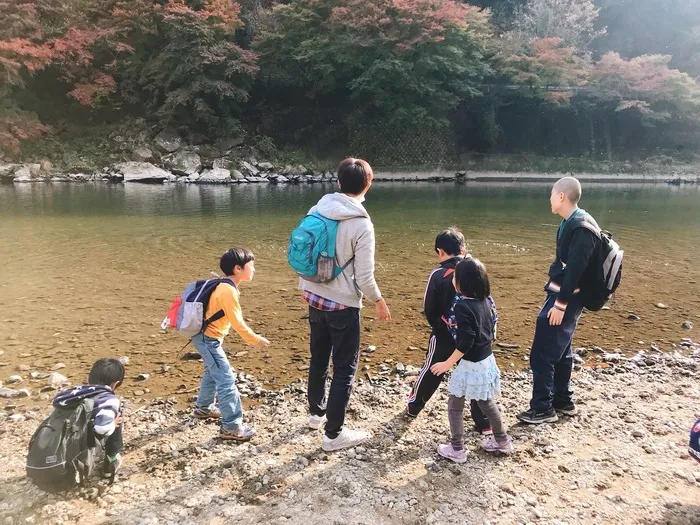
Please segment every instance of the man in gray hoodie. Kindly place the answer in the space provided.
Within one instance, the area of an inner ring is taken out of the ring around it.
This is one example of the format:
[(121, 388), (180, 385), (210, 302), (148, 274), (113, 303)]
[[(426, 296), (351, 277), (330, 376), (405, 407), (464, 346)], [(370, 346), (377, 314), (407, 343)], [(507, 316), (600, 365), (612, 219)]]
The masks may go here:
[[(339, 221), (336, 237), (336, 263), (345, 269), (338, 277), (328, 283), (314, 283), (303, 279), (299, 279), (299, 288), (309, 306), (310, 344), (311, 357), (308, 384), (308, 397), (310, 414), (309, 427), (316, 430), (326, 423), (322, 446), (325, 451), (333, 451), (355, 446), (370, 437), (368, 432), (344, 428), (345, 414), (354, 382), (359, 359), (360, 337), (360, 312), (363, 296), (376, 305), (378, 319), (389, 321), (392, 317), (374, 278), (375, 237), (373, 224), (362, 203), (372, 183), (373, 173), (368, 163), (362, 159), (347, 158), (338, 167), (339, 192), (325, 195), (308, 213), (317, 212), (327, 218)], [(325, 390), (331, 356), (334, 370), (330, 390), (327, 396)]]

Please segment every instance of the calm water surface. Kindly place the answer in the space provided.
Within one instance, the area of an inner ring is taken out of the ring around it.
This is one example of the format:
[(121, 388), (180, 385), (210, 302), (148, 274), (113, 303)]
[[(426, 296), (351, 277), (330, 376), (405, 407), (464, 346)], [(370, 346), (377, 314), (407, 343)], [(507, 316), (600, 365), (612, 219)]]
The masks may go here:
[[(198, 363), (179, 360), (180, 338), (157, 330), (170, 301), (188, 282), (217, 269), (218, 256), (232, 245), (247, 245), (257, 254), (255, 281), (243, 289), (243, 308), (253, 327), (274, 341), (266, 351), (246, 349), (235, 337), (228, 338), (235, 365), (273, 383), (304, 374), (308, 342), (304, 308), (296, 290), (296, 281), (285, 261), (288, 234), (305, 211), (334, 186), (286, 186), (250, 185), (220, 186), (68, 184), (0, 185), (0, 350), (0, 381), (14, 373), (16, 364), (27, 363), (41, 370), (63, 361), (66, 375), (78, 383), (96, 355), (130, 355), (129, 373), (157, 372), (162, 364), (172, 364), (170, 373), (153, 376), (148, 387), (152, 394), (171, 394), (178, 386), (195, 387), (200, 373)], [(432, 245), (436, 232), (453, 224), (465, 231), (471, 252), (487, 263), (502, 321), (501, 340), (522, 345), (519, 352), (499, 354), (502, 366), (520, 366), (532, 337), (533, 322), (543, 298), (542, 288), (554, 250), (554, 240), (558, 219), (549, 212), (549, 185), (533, 184), (376, 183), (365, 202), (377, 231), (377, 279), (394, 315), (394, 322), (384, 325), (373, 320), (373, 309), (364, 309), (364, 344), (376, 344), (380, 351), (362, 360), (372, 374), (383, 360), (419, 363), (423, 353), (407, 347), (425, 347), (427, 332), (420, 311), (425, 278), (435, 262)], [(585, 186), (581, 205), (596, 217), (601, 226), (612, 231), (626, 252), (623, 284), (612, 310), (584, 316), (576, 344), (594, 344), (631, 351), (655, 342), (668, 350), (684, 336), (696, 337), (695, 330), (683, 331), (679, 325), (688, 318), (700, 327), (700, 205), (700, 188), (659, 185), (631, 186), (592, 184)], [(628, 321), (629, 312), (641, 316), (641, 322)], [(127, 382), (126, 393), (140, 387)], [(659, 301), (669, 306), (666, 310), (653, 306)]]

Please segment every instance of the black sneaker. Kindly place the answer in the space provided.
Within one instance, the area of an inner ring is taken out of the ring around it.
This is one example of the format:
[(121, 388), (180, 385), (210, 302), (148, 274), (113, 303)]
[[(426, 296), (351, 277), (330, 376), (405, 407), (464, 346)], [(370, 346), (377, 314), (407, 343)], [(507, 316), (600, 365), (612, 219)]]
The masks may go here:
[(558, 417), (553, 408), (545, 412), (536, 412), (532, 408), (517, 415), (517, 419), (525, 423), (532, 424), (552, 423), (558, 421)]
[(554, 406), (555, 412), (562, 415), (570, 416), (574, 416), (578, 414), (578, 410), (574, 403), (564, 405), (560, 406)]

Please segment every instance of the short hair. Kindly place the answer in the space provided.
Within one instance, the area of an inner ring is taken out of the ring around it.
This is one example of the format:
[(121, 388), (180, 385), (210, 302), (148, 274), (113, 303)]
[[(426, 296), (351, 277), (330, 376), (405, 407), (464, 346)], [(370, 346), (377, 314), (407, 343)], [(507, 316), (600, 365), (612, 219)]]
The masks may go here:
[(341, 192), (346, 194), (355, 195), (361, 194), (369, 185), (373, 178), (373, 172), (371, 167), (367, 161), (361, 159), (351, 158), (347, 158), (340, 163), (338, 170), (338, 178)]
[(462, 251), (466, 249), (466, 243), (465, 238), (461, 231), (455, 227), (451, 227), (438, 234), (435, 240), (435, 249), (436, 253), (440, 249), (444, 250), (446, 254), (453, 255), (458, 255), (462, 253)]
[(125, 369), (123, 364), (120, 360), (113, 358), (103, 358), (96, 361), (91, 368), (88, 378), (89, 385), (109, 385), (123, 381), (125, 376)]
[(461, 293), (465, 296), (480, 300), (486, 299), (490, 294), (490, 283), (485, 266), (479, 260), (470, 257), (463, 260), (458, 263), (455, 270), (455, 280)]
[(560, 192), (564, 193), (567, 198), (571, 203), (576, 204), (579, 202), (582, 194), (581, 184), (575, 177), (565, 177), (558, 180), (554, 185), (553, 189), (556, 193)]
[(223, 273), (227, 276), (233, 275), (235, 266), (239, 266), (244, 267), (248, 262), (256, 260), (254, 254), (246, 248), (239, 247), (235, 247), (230, 249), (221, 256), (220, 263), (220, 267)]

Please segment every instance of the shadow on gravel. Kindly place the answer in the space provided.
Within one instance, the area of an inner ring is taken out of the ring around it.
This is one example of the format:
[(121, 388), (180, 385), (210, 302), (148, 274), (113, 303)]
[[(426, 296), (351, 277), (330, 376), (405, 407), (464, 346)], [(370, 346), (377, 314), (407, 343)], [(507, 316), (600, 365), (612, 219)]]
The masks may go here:
[[(700, 505), (688, 505), (677, 503), (667, 503), (665, 512), (660, 520), (651, 522), (654, 525), (700, 525)], [(698, 495), (700, 498), (700, 493)]]

